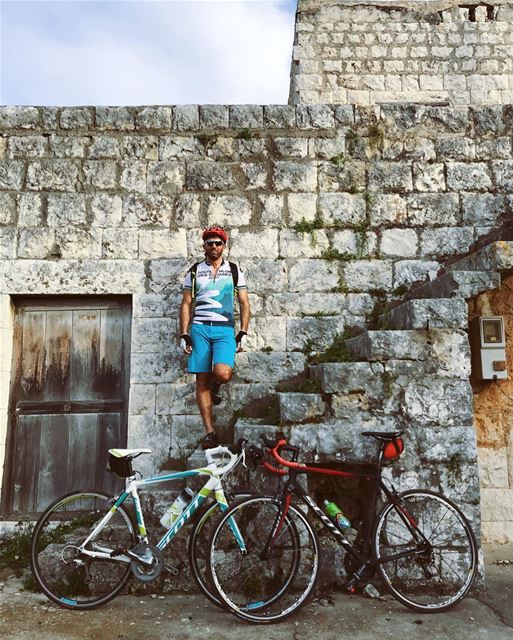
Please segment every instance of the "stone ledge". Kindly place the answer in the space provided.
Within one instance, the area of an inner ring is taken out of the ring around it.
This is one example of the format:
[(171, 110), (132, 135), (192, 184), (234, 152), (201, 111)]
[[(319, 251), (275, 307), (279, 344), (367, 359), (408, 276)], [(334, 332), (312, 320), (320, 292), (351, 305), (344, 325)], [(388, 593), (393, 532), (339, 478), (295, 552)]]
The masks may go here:
[(393, 329), (401, 330), (443, 328), (466, 328), (468, 323), (468, 310), (465, 301), (459, 298), (418, 299), (410, 300), (393, 309), (383, 316), (384, 326)]
[(474, 253), (449, 266), (451, 270), (486, 271), (505, 271), (513, 269), (513, 241), (497, 241), (486, 246)]
[(483, 292), (499, 287), (501, 280), (499, 273), (492, 271), (450, 271), (437, 278), (436, 280), (421, 285), (412, 289), (408, 296), (411, 299), (442, 298), (460, 297), (466, 299), (472, 298)]

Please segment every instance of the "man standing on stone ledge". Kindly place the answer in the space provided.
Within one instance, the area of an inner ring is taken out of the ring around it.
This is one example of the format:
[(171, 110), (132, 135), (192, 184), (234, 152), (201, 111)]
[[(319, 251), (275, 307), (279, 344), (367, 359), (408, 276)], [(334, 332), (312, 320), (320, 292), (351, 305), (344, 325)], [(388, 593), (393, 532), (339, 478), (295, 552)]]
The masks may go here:
[[(250, 315), (249, 299), (244, 275), (235, 263), (225, 261), (222, 255), (229, 235), (221, 226), (211, 226), (203, 231), (202, 237), (205, 254), (205, 260), (192, 266), (187, 273), (182, 287), (183, 295), (180, 311), (180, 338), (184, 353), (189, 355), (188, 372), (196, 374), (196, 398), (206, 432), (201, 444), (203, 449), (211, 448), (218, 445), (218, 439), (214, 429), (212, 406), (221, 402), (219, 391), (220, 385), (229, 381), (232, 376), (236, 352), (242, 351), (242, 341), (247, 332)], [(241, 328), (236, 336), (234, 328), (234, 295), (236, 290), (239, 304)], [(188, 333), (192, 315), (192, 325)]]

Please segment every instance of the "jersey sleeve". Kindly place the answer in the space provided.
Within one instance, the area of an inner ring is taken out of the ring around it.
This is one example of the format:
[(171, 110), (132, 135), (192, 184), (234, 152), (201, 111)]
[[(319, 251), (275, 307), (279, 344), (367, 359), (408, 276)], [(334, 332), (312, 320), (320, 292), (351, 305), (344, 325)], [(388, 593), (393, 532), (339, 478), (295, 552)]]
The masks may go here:
[(182, 286), (182, 290), (192, 290), (192, 282), (191, 273), (192, 272), (188, 271), (183, 281)]
[(240, 290), (247, 289), (247, 286), (245, 276), (242, 270), (238, 266), (238, 280), (236, 290), (238, 291)]

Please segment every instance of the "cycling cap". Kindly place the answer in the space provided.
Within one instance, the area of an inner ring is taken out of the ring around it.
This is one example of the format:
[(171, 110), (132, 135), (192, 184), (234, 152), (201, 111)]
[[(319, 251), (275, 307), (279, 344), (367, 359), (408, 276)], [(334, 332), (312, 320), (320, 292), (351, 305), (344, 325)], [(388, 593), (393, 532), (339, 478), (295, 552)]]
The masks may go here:
[(218, 226), (210, 226), (203, 230), (202, 238), (204, 241), (208, 238), (214, 236), (218, 237), (226, 244), (228, 239), (228, 235), (226, 231), (222, 227)]

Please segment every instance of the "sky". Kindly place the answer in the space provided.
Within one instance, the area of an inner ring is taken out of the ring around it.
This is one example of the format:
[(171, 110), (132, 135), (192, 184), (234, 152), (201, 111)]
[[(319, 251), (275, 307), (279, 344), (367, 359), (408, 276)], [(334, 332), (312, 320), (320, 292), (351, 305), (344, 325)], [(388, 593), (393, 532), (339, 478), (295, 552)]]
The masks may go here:
[(296, 0), (0, 0), (0, 105), (70, 106), (75, 105), (220, 104), (287, 104)]

